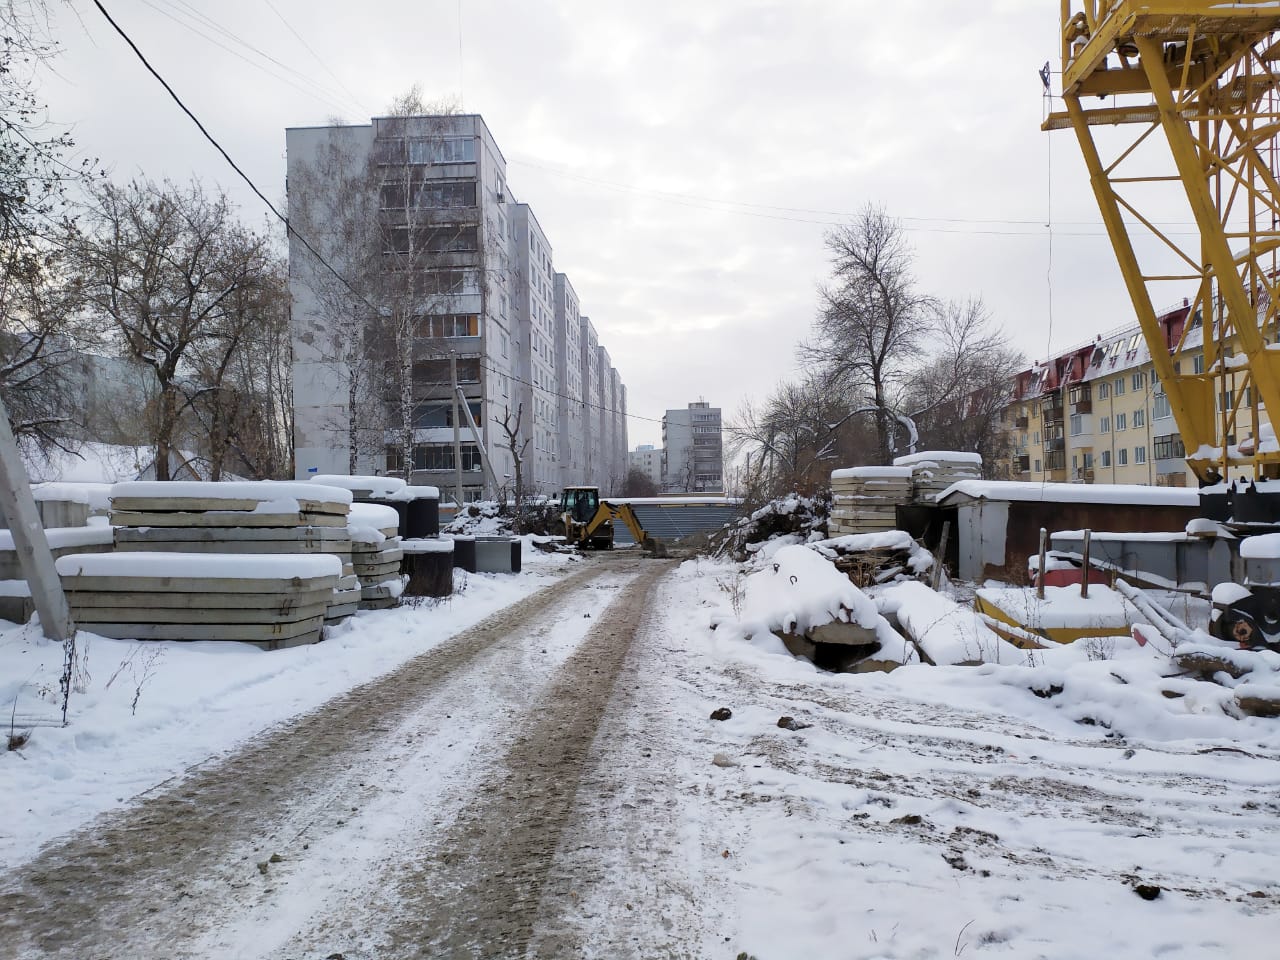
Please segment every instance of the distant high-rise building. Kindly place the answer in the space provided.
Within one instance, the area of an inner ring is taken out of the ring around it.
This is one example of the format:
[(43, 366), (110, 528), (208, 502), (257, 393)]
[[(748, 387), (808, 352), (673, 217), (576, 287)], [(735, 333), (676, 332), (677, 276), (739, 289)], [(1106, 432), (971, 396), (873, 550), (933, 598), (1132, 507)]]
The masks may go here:
[(651, 445), (641, 445), (629, 453), (629, 469), (642, 471), (653, 483), (655, 487), (660, 490), (662, 486), (662, 459), (663, 451)]
[(663, 418), (662, 491), (667, 492), (697, 493), (710, 492), (724, 492), (721, 409), (711, 407), (705, 400), (688, 404), (687, 409), (668, 409)]

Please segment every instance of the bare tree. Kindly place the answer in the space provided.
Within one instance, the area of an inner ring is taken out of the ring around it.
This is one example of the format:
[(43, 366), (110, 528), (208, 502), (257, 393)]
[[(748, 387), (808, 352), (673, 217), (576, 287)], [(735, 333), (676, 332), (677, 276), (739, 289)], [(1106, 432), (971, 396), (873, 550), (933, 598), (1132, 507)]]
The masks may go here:
[(801, 346), (801, 355), (835, 387), (866, 398), (876, 425), (878, 462), (888, 464), (895, 447), (896, 413), (913, 371), (926, 350), (928, 333), (935, 328), (938, 311), (935, 299), (918, 291), (913, 271), (913, 257), (901, 225), (881, 210), (868, 205), (852, 223), (831, 230), (825, 239), (833, 261), (833, 281), (820, 290), (820, 312), (810, 339)]
[(63, 444), (83, 417), (82, 397), (77, 390), (79, 353), (88, 333), (77, 324), (76, 291), (66, 283), (62, 243), (72, 221), (66, 190), (92, 178), (92, 161), (70, 159), (75, 144), (68, 134), (51, 132), (34, 86), (36, 67), (56, 56), (57, 48), (50, 36), (47, 7), (38, 0), (3, 0), (0, 4), (0, 393), (18, 439), (44, 449)]
[[(157, 384), (151, 429), (157, 479), (168, 480), (182, 417), (203, 394), (215, 390), (255, 313), (249, 306), (262, 286), (270, 283), (266, 239), (239, 224), (224, 193), (208, 196), (197, 182), (185, 187), (136, 180), (122, 187), (107, 183), (95, 191), (81, 215), (84, 233), (72, 243), (71, 258), (89, 317), (109, 323), (120, 349), (150, 370)], [(216, 382), (199, 382), (213, 370)]]
[(505, 444), (511, 455), (513, 463), (514, 530), (520, 534), (524, 515), (526, 493), (523, 472), (524, 458), (531, 440), (524, 435), (522, 428), (524, 405), (519, 403), (513, 415), (509, 407), (504, 409), (504, 416), (500, 419), (495, 417), (493, 422), (499, 426), (503, 432)]

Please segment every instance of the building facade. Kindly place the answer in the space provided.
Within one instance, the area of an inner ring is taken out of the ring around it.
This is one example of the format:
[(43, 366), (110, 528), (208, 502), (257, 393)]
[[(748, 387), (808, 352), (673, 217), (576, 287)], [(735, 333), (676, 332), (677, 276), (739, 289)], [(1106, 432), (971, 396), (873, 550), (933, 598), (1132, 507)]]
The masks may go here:
[(639, 446), (629, 453), (629, 469), (640, 471), (651, 480), (656, 488), (660, 490), (662, 486), (662, 461), (663, 451), (650, 444)]
[(707, 493), (724, 492), (721, 409), (712, 407), (705, 401), (690, 403), (686, 409), (668, 409), (663, 418), (662, 482), (661, 489), (666, 493)]
[[(295, 474), (391, 472), (452, 493), (460, 466), (464, 499), (498, 496), (512, 491), (518, 452), (526, 492), (550, 496), (569, 483), (600, 483), (625, 475), (625, 452), (603, 442), (593, 466), (590, 439), (625, 415), (619, 407), (625, 389), (580, 307), (568, 277), (554, 269), (552, 245), (530, 207), (512, 196), (502, 154), (480, 115), (374, 118), (369, 125), (293, 128), (286, 131), (290, 217), (319, 258), (294, 234), (290, 234), (289, 283), (293, 301)], [(412, 463), (402, 454), (412, 446)]]
[[(1010, 478), (1033, 481), (1196, 486), (1196, 478), (1186, 464), (1183, 441), (1155, 371), (1146, 339), (1136, 324), (1096, 338), (1093, 342), (1066, 351), (1017, 375), (1012, 400), (1004, 412), (1003, 425), (1010, 434), (1014, 453), (1008, 470)], [(1195, 346), (1204, 337), (1200, 318), (1185, 306), (1167, 312), (1159, 318), (1167, 342)], [(1191, 355), (1195, 373), (1203, 373), (1203, 353)]]

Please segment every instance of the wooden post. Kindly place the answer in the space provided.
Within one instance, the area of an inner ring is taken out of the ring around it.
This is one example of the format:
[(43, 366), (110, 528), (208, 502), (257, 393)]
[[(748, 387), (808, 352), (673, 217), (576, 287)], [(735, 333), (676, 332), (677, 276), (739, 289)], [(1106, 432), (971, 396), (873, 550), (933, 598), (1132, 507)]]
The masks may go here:
[(1090, 568), (1090, 555), (1091, 533), (1090, 528), (1083, 531), (1081, 597), (1087, 599), (1088, 595), (1089, 574)]
[(1045, 596), (1045, 571), (1048, 535), (1047, 529), (1042, 527), (1040, 530), (1039, 545), (1039, 565), (1037, 575), (1037, 599), (1044, 600)]
[(51, 640), (62, 642), (74, 635), (74, 626), (49, 545), (30, 487), (30, 483), (5, 409), (0, 404), (0, 504), (9, 523), (20, 565), (39, 616), (44, 635)]
[(945, 557), (951, 522), (947, 519), (943, 525), (934, 561), (934, 567), (931, 579), (931, 588), (937, 590), (940, 584), (943, 562)]

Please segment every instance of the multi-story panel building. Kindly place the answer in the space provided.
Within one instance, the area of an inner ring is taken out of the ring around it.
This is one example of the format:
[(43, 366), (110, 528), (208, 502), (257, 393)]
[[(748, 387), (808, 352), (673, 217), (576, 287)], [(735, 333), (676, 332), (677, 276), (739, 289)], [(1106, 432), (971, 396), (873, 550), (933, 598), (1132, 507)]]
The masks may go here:
[(592, 321), (584, 315), (580, 320), (581, 377), (583, 393), (583, 431), (584, 435), (583, 472), (585, 482), (598, 485), (601, 459), (599, 448), (600, 438), (600, 364), (598, 336)]
[[(568, 277), (554, 272), (551, 245), (528, 204), (516, 203), (507, 182), (504, 158), (480, 115), (374, 118), (369, 124), (287, 130), (289, 203), (300, 232), (324, 261), (313, 257), (296, 233), (290, 236), (290, 281), (293, 309), (296, 474), (391, 471), (452, 492), (460, 465), (464, 498), (496, 494), (513, 480), (514, 462), (502, 421), (523, 406), (519, 447), (526, 438), (523, 481), (530, 492), (552, 494), (564, 484), (593, 482), (587, 438), (602, 429), (589, 415), (602, 385), (598, 336), (583, 317)], [(455, 417), (454, 370), (462, 394)]]
[(630, 470), (638, 470), (651, 480), (656, 488), (660, 489), (662, 482), (662, 451), (650, 444), (638, 446), (634, 451), (630, 451), (628, 457)]
[(550, 244), (527, 204), (514, 204), (513, 211), (515, 234), (513, 264), (517, 277), (517, 325), (519, 336), (522, 423), (530, 443), (523, 459), (524, 482), (532, 492), (550, 495), (563, 486), (558, 463), (559, 433), (557, 411), (558, 380), (556, 363), (554, 271)]
[[(1099, 336), (1094, 342), (1075, 348), (1017, 375), (1013, 398), (1003, 417), (1015, 451), (1009, 474), (1015, 479), (1057, 481), (1186, 486), (1197, 482), (1184, 461), (1185, 451), (1167, 399), (1156, 377), (1147, 342), (1136, 325)], [(1165, 313), (1160, 319), (1167, 342), (1194, 346), (1203, 336), (1199, 316), (1189, 317), (1186, 306)], [(1202, 368), (1192, 372), (1203, 372), (1202, 355), (1193, 355), (1192, 361)]]
[(612, 491), (612, 458), (613, 430), (612, 411), (614, 407), (610, 372), (612, 365), (608, 351), (602, 344), (596, 347), (598, 372), (596, 384), (594, 429), (595, 477), (594, 483), (604, 491)]
[(721, 408), (714, 408), (704, 401), (690, 403), (685, 410), (673, 409), (667, 410), (663, 418), (663, 451), (662, 488), (664, 492), (698, 493), (723, 491), (722, 423)]
[(557, 422), (559, 434), (559, 471), (562, 486), (576, 483), (586, 476), (585, 461), (585, 420), (584, 416), (581, 353), (582, 329), (578, 298), (567, 276), (557, 272), (554, 285), (555, 310), (554, 321), (556, 376), (559, 388), (556, 398)]

